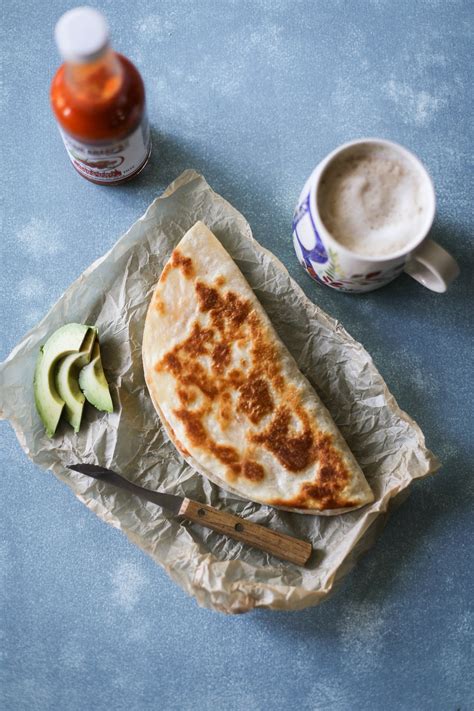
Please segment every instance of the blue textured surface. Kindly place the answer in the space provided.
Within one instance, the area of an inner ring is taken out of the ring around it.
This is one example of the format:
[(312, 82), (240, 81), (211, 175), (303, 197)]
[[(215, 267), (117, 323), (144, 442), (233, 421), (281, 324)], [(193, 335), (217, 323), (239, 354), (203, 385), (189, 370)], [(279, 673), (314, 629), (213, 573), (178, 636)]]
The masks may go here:
[[(472, 506), (473, 502), (472, 337), (473, 332), (472, 185), (472, 2), (361, 1), (235, 0), (101, 2), (111, 24), (115, 47), (135, 61), (145, 77), (155, 145), (152, 163), (140, 179), (122, 188), (99, 188), (78, 177), (71, 168), (48, 107), (48, 85), (58, 61), (52, 37), (54, 20), (71, 5), (54, 0), (22, 3), (5, 0), (2, 25), (1, 150), (2, 180), (1, 293), (1, 359), (83, 269), (112, 245), (163, 188), (187, 166), (197, 169), (248, 218), (256, 238), (282, 259), (310, 297), (344, 324), (369, 350), (403, 408), (417, 419), (444, 465), (439, 475), (414, 486), (411, 498), (392, 516), (384, 533), (331, 600), (316, 608), (292, 614), (260, 612), (234, 619), (200, 609), (120, 533), (98, 521), (60, 482), (29, 464), (8, 425), (1, 424), (1, 656), (0, 707), (7, 710), (170, 709), (259, 709), (468, 711), (474, 707), (472, 672)], [(341, 295), (313, 284), (297, 264), (290, 241), (292, 211), (302, 185), (316, 163), (338, 143), (364, 135), (388, 137), (405, 144), (421, 157), (433, 175), (439, 201), (434, 236), (458, 258), (464, 271), (446, 296), (434, 295), (404, 276), (383, 290), (362, 296)]]

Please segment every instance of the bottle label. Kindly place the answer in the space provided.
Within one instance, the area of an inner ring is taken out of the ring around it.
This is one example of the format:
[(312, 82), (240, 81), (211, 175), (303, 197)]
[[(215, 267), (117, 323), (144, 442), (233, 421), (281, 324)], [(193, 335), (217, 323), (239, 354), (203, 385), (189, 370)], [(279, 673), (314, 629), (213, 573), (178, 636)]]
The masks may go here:
[(93, 144), (83, 142), (72, 137), (59, 127), (62, 138), (70, 159), (77, 171), (82, 175), (97, 182), (108, 184), (121, 181), (137, 173), (144, 165), (148, 157), (151, 148), (149, 126), (147, 117), (145, 113), (141, 122), (137, 129), (123, 139), (119, 140)]

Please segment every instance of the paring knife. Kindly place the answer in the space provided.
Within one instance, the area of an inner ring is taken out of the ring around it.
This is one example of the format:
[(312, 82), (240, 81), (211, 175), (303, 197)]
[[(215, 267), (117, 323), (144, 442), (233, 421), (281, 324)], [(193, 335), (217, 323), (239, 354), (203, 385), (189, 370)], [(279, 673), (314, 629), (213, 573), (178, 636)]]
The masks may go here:
[(96, 465), (88, 464), (75, 464), (68, 467), (70, 469), (127, 491), (149, 501), (202, 526), (211, 529), (254, 547), (258, 548), (281, 559), (286, 560), (298, 565), (305, 565), (312, 553), (312, 546), (310, 542), (295, 538), (272, 530), (243, 518), (182, 496), (152, 491), (134, 484), (113, 471)]

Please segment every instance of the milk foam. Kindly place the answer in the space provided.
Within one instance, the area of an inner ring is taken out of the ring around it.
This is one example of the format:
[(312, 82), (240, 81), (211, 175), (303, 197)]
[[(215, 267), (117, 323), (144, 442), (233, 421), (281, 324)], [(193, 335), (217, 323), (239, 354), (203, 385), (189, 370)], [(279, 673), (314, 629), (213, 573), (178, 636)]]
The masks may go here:
[(318, 207), (322, 221), (330, 233), (339, 243), (355, 253), (368, 257), (386, 256), (397, 252), (410, 244), (426, 225), (428, 205), (425, 195), (426, 179), (410, 159), (390, 146), (366, 143), (352, 146), (335, 158), (324, 172), (319, 186)]

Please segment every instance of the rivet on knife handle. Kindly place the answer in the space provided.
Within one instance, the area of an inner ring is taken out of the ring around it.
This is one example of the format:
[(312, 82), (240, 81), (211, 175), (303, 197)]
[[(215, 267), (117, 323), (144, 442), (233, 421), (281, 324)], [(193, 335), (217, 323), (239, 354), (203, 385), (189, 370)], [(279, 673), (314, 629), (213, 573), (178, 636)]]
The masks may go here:
[(187, 519), (269, 553), (281, 559), (286, 560), (301, 566), (305, 565), (312, 553), (312, 547), (310, 543), (278, 532), (235, 515), (189, 499), (185, 498), (178, 513)]

